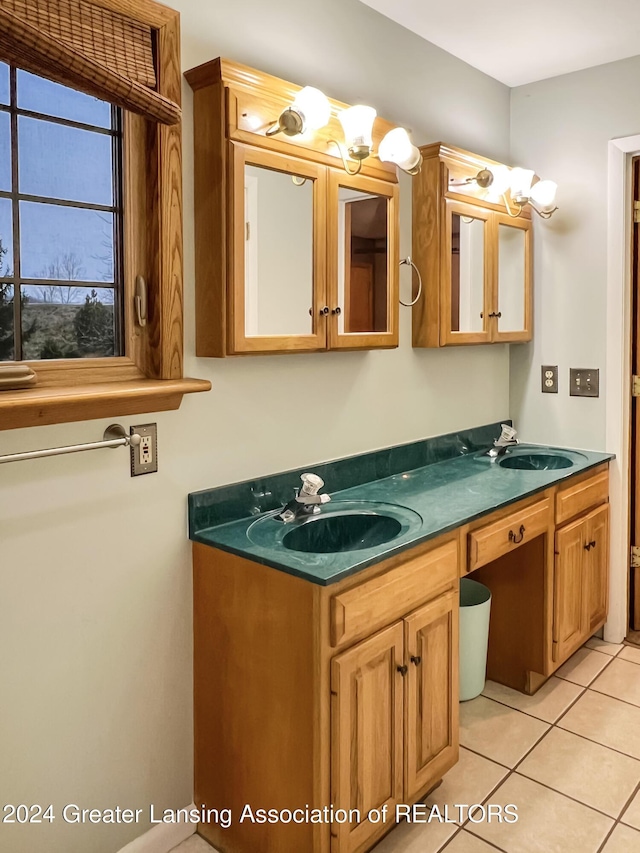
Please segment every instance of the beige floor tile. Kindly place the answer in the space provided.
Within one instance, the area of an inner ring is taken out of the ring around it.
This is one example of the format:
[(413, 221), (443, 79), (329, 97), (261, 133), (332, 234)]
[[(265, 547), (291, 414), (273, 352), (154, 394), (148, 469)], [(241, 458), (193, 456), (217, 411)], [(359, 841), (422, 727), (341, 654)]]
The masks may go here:
[(632, 662), (615, 658), (607, 668), (591, 685), (591, 689), (636, 705), (640, 706), (640, 667)]
[(508, 767), (513, 767), (549, 728), (548, 724), (482, 696), (468, 702), (460, 703), (460, 744)]
[(640, 832), (623, 825), (618, 825), (603, 848), (602, 853), (635, 853), (640, 850)]
[(619, 753), (561, 729), (553, 728), (518, 767), (518, 772), (617, 819), (640, 780), (640, 761)]
[(619, 654), (620, 659), (622, 659), (633, 662), (633, 663), (640, 664), (640, 648), (638, 647), (626, 645), (622, 647), (622, 650)]
[(621, 644), (614, 644), (608, 643), (597, 637), (593, 637), (584, 644), (588, 648), (593, 649), (612, 656), (615, 656), (625, 647)]
[(552, 676), (533, 696), (524, 694), (510, 688), (487, 680), (483, 694), (487, 697), (550, 723), (555, 722), (583, 691), (582, 686)]
[(215, 849), (207, 843), (204, 839), (197, 835), (190, 836), (190, 838), (183, 842), (171, 851), (171, 853), (216, 853)]
[(627, 809), (621, 817), (621, 821), (639, 830), (640, 830), (640, 791), (634, 798)]
[[(459, 761), (445, 776), (441, 785), (426, 798), (426, 803), (430, 805), (437, 805), (442, 809), (445, 805), (453, 812), (451, 816), (460, 822), (458, 816), (459, 810), (453, 811), (454, 804), (472, 804), (481, 803), (508, 773), (506, 768), (468, 750), (461, 747)], [(466, 813), (463, 813), (462, 822), (466, 819)]]
[(449, 842), (443, 850), (443, 853), (496, 853), (496, 848), (488, 844), (479, 838), (464, 830), (462, 830)]
[(458, 828), (456, 824), (436, 822), (425, 824), (410, 824), (404, 821), (395, 828), (373, 849), (372, 853), (438, 853)]
[(556, 675), (567, 680), (587, 687), (607, 665), (611, 663), (611, 656), (603, 654), (592, 649), (583, 647), (576, 652), (567, 662), (556, 671)]
[(511, 853), (595, 853), (613, 824), (612, 820), (591, 809), (516, 773), (511, 775), (491, 798), (493, 803), (502, 805), (513, 804), (518, 807), (518, 821), (513, 823), (495, 821), (466, 825), (467, 830)]
[(634, 757), (640, 759), (640, 708), (588, 689), (577, 702), (558, 723), (558, 726)]

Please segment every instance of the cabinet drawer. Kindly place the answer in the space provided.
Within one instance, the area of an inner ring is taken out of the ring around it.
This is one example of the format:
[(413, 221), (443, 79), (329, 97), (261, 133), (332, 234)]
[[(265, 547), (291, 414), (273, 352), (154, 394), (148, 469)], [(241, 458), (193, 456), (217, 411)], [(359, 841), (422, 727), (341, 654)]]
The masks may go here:
[(510, 515), (499, 521), (489, 524), (470, 533), (468, 543), (468, 571), (472, 571), (500, 557), (548, 530), (551, 519), (551, 499), (545, 498), (522, 510)]
[(331, 628), (331, 641), (333, 646), (352, 641), (371, 634), (379, 628), (403, 616), (416, 607), (455, 583), (458, 576), (458, 541), (452, 541), (427, 553), (409, 560), (397, 568), (337, 595), (332, 598), (330, 610)]
[(556, 497), (556, 524), (561, 524), (592, 507), (607, 501), (609, 492), (608, 471), (603, 471), (598, 474), (559, 491)]

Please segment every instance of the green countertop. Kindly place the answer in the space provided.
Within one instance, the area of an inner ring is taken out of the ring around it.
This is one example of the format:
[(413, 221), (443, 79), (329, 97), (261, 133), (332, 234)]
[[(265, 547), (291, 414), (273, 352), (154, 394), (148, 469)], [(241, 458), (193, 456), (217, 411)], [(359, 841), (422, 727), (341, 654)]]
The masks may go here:
[(400, 507), (396, 515), (402, 523), (401, 533), (390, 541), (374, 547), (335, 553), (319, 554), (294, 551), (282, 546), (282, 538), (301, 521), (285, 524), (274, 519), (275, 511), (191, 531), (191, 539), (241, 556), (321, 585), (329, 585), (372, 565), (491, 512), (507, 506), (613, 458), (613, 454), (529, 445), (520, 445), (508, 452), (512, 455), (551, 450), (568, 457), (574, 463), (569, 467), (556, 470), (521, 470), (502, 467), (481, 451), (471, 452), (335, 492), (328, 478), (324, 490), (331, 495), (332, 501), (322, 507), (321, 512), (335, 512), (362, 502), (372, 502)]

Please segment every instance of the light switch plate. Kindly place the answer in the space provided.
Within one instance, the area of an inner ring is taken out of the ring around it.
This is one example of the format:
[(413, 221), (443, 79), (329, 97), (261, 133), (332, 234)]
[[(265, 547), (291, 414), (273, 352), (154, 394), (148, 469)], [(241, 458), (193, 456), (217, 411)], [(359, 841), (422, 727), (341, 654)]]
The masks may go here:
[(157, 472), (158, 468), (157, 441), (157, 423), (134, 426), (130, 427), (130, 434), (137, 433), (141, 438), (140, 444), (136, 446), (130, 445), (131, 467), (131, 476), (138, 476), (145, 474)]
[(542, 384), (541, 389), (543, 393), (558, 393), (558, 366), (543, 365), (541, 369), (542, 376), (541, 379)]
[(570, 368), (570, 396), (599, 397), (599, 369), (586, 369)]

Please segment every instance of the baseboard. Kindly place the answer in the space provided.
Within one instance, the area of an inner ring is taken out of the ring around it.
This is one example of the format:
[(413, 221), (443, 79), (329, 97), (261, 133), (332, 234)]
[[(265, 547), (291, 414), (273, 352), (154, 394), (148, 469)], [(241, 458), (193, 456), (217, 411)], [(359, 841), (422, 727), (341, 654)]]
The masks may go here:
[[(118, 853), (167, 853), (194, 834), (198, 824), (181, 822), (173, 824), (159, 824), (153, 827), (143, 835), (131, 842), (121, 849)], [(188, 810), (197, 808), (193, 803), (186, 807)]]

